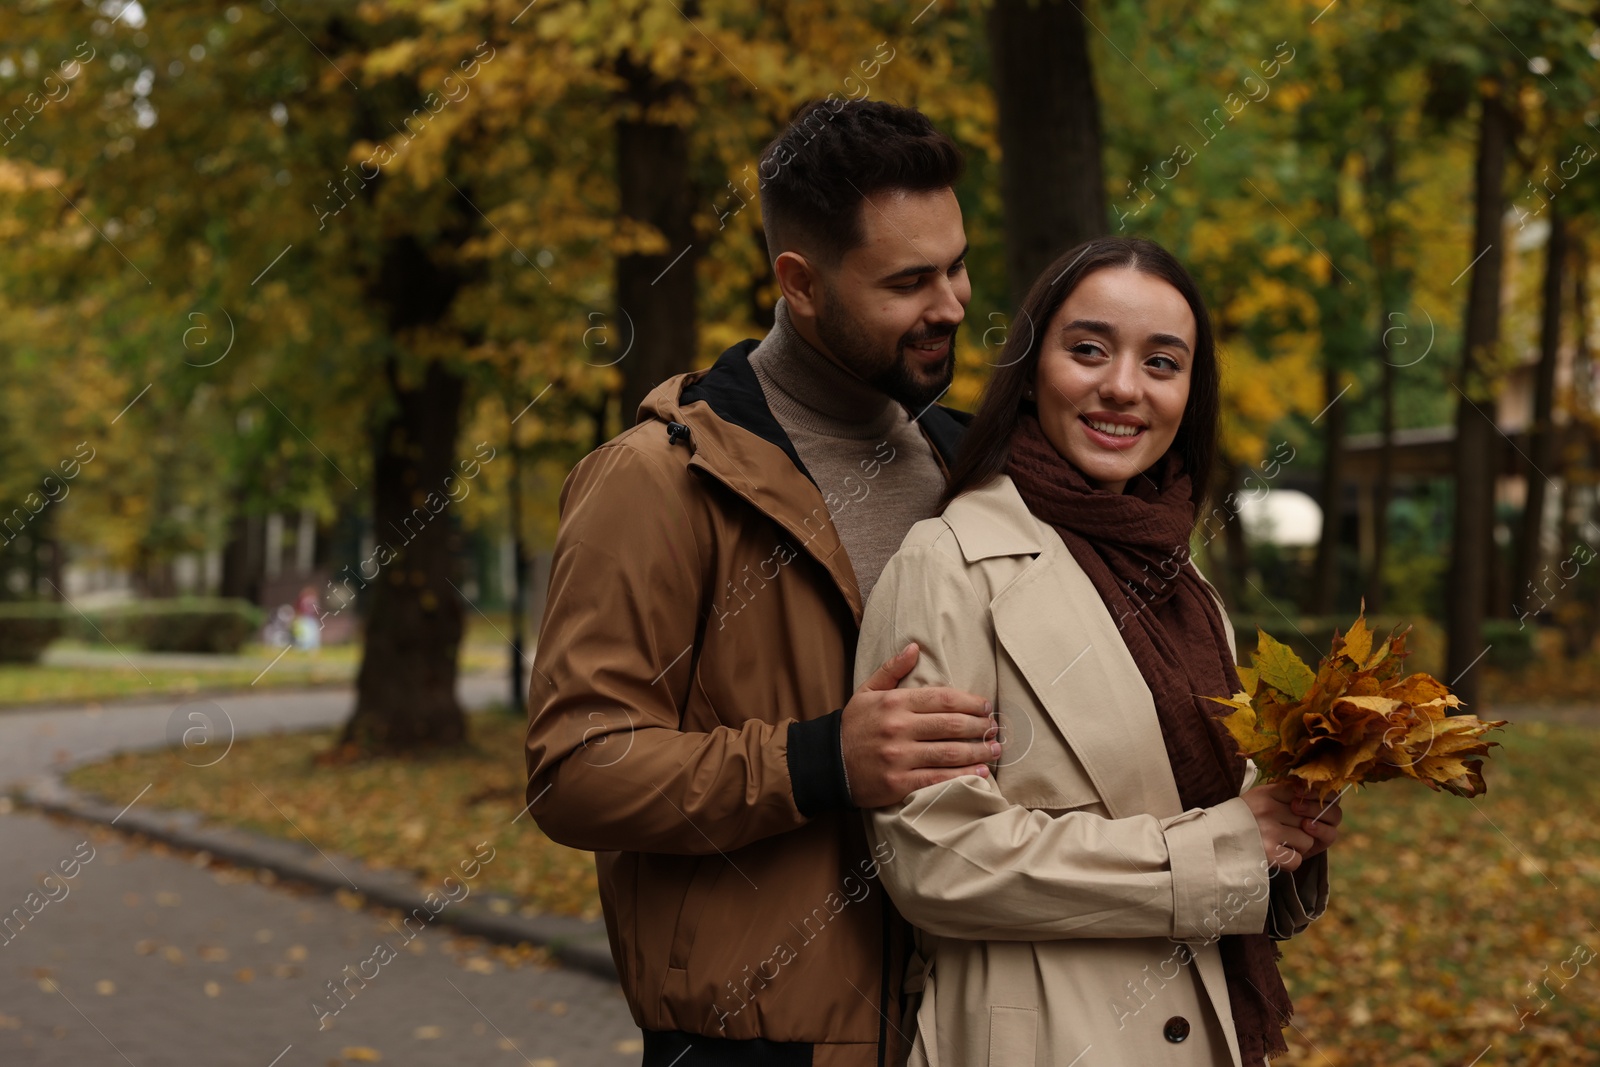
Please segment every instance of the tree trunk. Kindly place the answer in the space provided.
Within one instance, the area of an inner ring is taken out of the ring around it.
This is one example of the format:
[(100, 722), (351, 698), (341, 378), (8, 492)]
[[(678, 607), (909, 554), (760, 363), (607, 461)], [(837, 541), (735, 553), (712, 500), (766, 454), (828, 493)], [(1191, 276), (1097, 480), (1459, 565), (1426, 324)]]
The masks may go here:
[(1345, 405), (1339, 402), (1340, 361), (1331, 341), (1325, 335), (1324, 374), (1324, 447), (1320, 478), (1319, 499), (1323, 520), (1304, 609), (1310, 615), (1326, 615), (1335, 611), (1339, 572), (1338, 566), (1343, 514), (1343, 449), (1345, 422)]
[[(1207, 562), (1207, 575), (1222, 597), (1225, 609), (1231, 613), (1238, 611), (1243, 600), (1242, 587), (1247, 565), (1234, 555), (1235, 545), (1230, 527), (1240, 523), (1237, 514), (1227, 502), (1235, 499), (1239, 481), (1238, 467), (1218, 456), (1211, 480), (1210, 500), (1204, 502), (1206, 519), (1200, 524), (1200, 531), (1204, 538), (1202, 546)], [(1222, 519), (1220, 523), (1215, 520), (1220, 512)]]
[(1367, 582), (1366, 609), (1374, 615), (1382, 613), (1386, 592), (1384, 573), (1389, 535), (1388, 509), (1394, 495), (1393, 470), (1395, 455), (1395, 395), (1398, 365), (1387, 343), (1391, 322), (1390, 315), (1405, 306), (1409, 279), (1404, 285), (1394, 266), (1395, 228), (1391, 213), (1399, 194), (1397, 175), (1398, 152), (1393, 121), (1388, 115), (1380, 125), (1378, 155), (1374, 165), (1372, 185), (1377, 203), (1372, 253), (1379, 294), (1379, 315), (1376, 351), (1382, 365), (1380, 369), (1380, 457), (1372, 504), (1374, 513), (1371, 567)]
[(59, 539), (53, 538), (47, 542), (49, 553), (47, 569), (47, 579), (51, 588), (48, 594), (41, 592), (41, 597), (58, 602), (62, 601), (65, 578), (64, 571), (66, 558), (65, 543)]
[(1496, 467), (1492, 466), (1496, 430), (1490, 384), (1483, 369), (1499, 339), (1504, 197), (1503, 183), (1509, 138), (1510, 115), (1499, 91), (1482, 99), (1475, 179), (1475, 230), (1470, 254), (1476, 257), (1468, 292), (1456, 422), (1454, 534), (1449, 587), (1447, 682), (1470, 708), (1478, 703), (1478, 664), (1484, 651), (1482, 627), (1493, 556), (1493, 510)]
[[(1336, 610), (1339, 579), (1339, 556), (1343, 531), (1344, 449), (1347, 405), (1341, 402), (1340, 379), (1343, 371), (1366, 345), (1359, 325), (1364, 317), (1357, 312), (1359, 296), (1352, 293), (1354, 285), (1331, 277), (1316, 295), (1322, 327), (1324, 408), (1315, 421), (1324, 421), (1322, 458), (1318, 502), (1322, 512), (1321, 531), (1302, 605), (1307, 614), (1326, 615)], [(1328, 187), (1322, 197), (1322, 215), (1336, 225), (1341, 211), (1336, 187)], [(1328, 174), (1337, 175), (1344, 170), (1345, 153), (1341, 150), (1328, 165)]]
[[(604, 392), (599, 397), (594, 407), (591, 411), (594, 434), (590, 450), (599, 449), (611, 437), (610, 428), (609, 411), (613, 394), (609, 392)], [(631, 421), (624, 425), (632, 425)]]
[(234, 512), (228, 523), (228, 539), (223, 549), (220, 594), (225, 597), (238, 597), (259, 603), (261, 596), (261, 581), (263, 566), (262, 528), (259, 518), (245, 513), (246, 495), (243, 491), (235, 491), (233, 502)]
[(1572, 267), (1574, 279), (1573, 301), (1575, 342), (1574, 359), (1574, 391), (1579, 409), (1586, 413), (1594, 410), (1593, 368), (1588, 343), (1587, 275), (1589, 267), (1587, 241), (1581, 231), (1572, 237)]
[(1380, 424), (1381, 441), (1378, 473), (1373, 492), (1374, 523), (1371, 566), (1366, 595), (1366, 610), (1375, 615), (1382, 613), (1386, 595), (1385, 570), (1389, 535), (1388, 508), (1394, 497), (1393, 468), (1395, 457), (1395, 408), (1394, 399), (1396, 368), (1386, 360), (1382, 369)]
[(1059, 254), (1086, 239), (1109, 232), (1101, 154), (1101, 128), (1087, 39), (1088, 28), (1080, 8), (1069, 0), (997, 0), (988, 16), (987, 28), (997, 107), (1006, 244), (1006, 265), (1013, 307), (1019, 307), (1030, 284)]
[(696, 355), (696, 261), (693, 226), (694, 192), (687, 133), (682, 126), (652, 121), (648, 110), (687, 93), (682, 82), (660, 83), (647, 66), (638, 65), (625, 55), (616, 68), (627, 85), (623, 96), (632, 111), (616, 125), (620, 217), (623, 224), (649, 224), (666, 236), (667, 247), (662, 253), (619, 255), (615, 269), (618, 310), (610, 332), (606, 359), (621, 358), (622, 385), (620, 420), (623, 428), (634, 425), (637, 408), (649, 391), (668, 377), (692, 369)]
[(1525, 502), (1512, 585), (1515, 612), (1527, 609), (1526, 597), (1537, 584), (1541, 561), (1548, 473), (1554, 468), (1556, 442), (1553, 421), (1555, 381), (1560, 345), (1563, 283), (1567, 246), (1564, 221), (1558, 205), (1552, 202), (1542, 302), (1539, 361), (1536, 368), (1532, 411), (1528, 426), (1525, 466)]
[(513, 550), (509, 678), (511, 699), (509, 707), (514, 714), (527, 715), (528, 684), (523, 672), (527, 614), (528, 562), (524, 546), (522, 510), (522, 493), (523, 459), (521, 450), (513, 441), (508, 447), (511, 469), (509, 490), (510, 528)]
[[(1587, 296), (1588, 246), (1583, 231), (1569, 234), (1572, 246), (1574, 358), (1573, 363), (1574, 409), (1587, 415), (1594, 411), (1593, 366), (1588, 341), (1589, 322)], [(1570, 487), (1581, 478), (1587, 492), (1571, 494), (1580, 502), (1579, 507), (1566, 509), (1563, 513), (1573, 530), (1563, 544), (1575, 544), (1580, 527), (1584, 532), (1581, 539), (1593, 548), (1586, 529), (1594, 517), (1596, 454), (1595, 436), (1587, 418), (1574, 417), (1569, 424), (1575, 437), (1562, 464), (1564, 485)], [(1600, 603), (1585, 603), (1567, 637), (1567, 653), (1571, 659), (1586, 655), (1592, 650), (1597, 625), (1600, 621)], [(1578, 521), (1572, 519), (1573, 510), (1579, 511)]]
[(459, 743), (465, 738), (465, 720), (456, 695), (457, 661), (463, 630), (462, 599), (453, 585), (458, 537), (452, 532), (445, 481), (456, 474), (453, 464), (464, 380), (436, 361), (429, 363), (419, 387), (403, 386), (392, 358), (387, 366), (395, 406), (374, 441), (374, 556), (357, 567), (362, 577), (373, 583), (363, 658), (357, 682), (357, 704), (340, 742), (364, 753), (409, 751)]

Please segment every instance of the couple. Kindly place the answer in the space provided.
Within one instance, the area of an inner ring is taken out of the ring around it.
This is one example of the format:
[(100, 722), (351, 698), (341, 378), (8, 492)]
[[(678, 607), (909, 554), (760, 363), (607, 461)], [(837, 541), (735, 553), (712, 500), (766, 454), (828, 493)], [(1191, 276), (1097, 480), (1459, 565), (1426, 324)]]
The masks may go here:
[(1067, 253), (1032, 286), (975, 417), (938, 405), (953, 375), (955, 336), (969, 299), (956, 146), (914, 109), (861, 100), (808, 128), (806, 108), (764, 154), (788, 159), (761, 188), (762, 220), (781, 295), (767, 338), (730, 347), (711, 368), (665, 381), (641, 405), (637, 424), (581, 461), (569, 476), (530, 691), (527, 801), (552, 840), (595, 852), (609, 942), (650, 1066), (744, 1065), (1261, 1064), (1281, 1050), (1289, 1006), (1271, 941), (1298, 932), (1326, 907), (1326, 854), (1341, 818), (1277, 785), (1262, 788), (1203, 698), (1236, 691), (1232, 634), (1213, 590), (1186, 559), (1189, 536), (1212, 466), (1219, 410), (1218, 368), (1206, 309), (1183, 267), (1149, 241), (1100, 238)]

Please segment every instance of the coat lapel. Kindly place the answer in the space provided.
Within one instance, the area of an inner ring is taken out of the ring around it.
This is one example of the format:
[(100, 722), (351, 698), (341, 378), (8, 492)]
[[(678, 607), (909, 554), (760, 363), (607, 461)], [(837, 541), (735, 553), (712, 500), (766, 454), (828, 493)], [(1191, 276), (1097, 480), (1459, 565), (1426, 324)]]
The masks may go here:
[(1027, 551), (1038, 556), (1017, 578), (992, 598), (991, 609), (997, 638), (1027, 680), (1042, 707), (1083, 766), (1113, 819), (1149, 812), (1164, 817), (1182, 812), (1151, 694), (1100, 595), (1054, 530), (1031, 515), (1008, 477), (968, 497), (959, 513), (945, 513), (969, 559)]

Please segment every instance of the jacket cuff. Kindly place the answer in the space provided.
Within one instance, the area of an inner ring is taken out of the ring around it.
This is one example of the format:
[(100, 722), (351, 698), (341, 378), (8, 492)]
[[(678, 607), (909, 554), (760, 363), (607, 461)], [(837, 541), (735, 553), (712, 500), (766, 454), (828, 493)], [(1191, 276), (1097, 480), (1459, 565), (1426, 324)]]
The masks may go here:
[(843, 760), (841, 742), (842, 708), (819, 718), (791, 723), (788, 729), (787, 744), (787, 762), (795, 805), (803, 817), (810, 818), (832, 811), (855, 809), (850, 797)]
[(1301, 933), (1326, 911), (1329, 896), (1327, 851), (1304, 861), (1293, 873), (1278, 870), (1273, 872), (1271, 899), (1266, 932), (1274, 940), (1286, 940)]

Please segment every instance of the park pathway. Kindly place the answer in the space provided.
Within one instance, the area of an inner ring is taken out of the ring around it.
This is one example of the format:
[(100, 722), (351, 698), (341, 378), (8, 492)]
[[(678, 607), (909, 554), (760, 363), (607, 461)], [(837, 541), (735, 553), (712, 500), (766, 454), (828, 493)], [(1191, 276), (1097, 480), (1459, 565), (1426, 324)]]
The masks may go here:
[[(145, 847), (113, 831), (17, 810), (0, 798), (0, 917), (22, 908), (27, 923), (0, 930), (0, 1062), (4, 1067), (124, 1065), (135, 1067), (304, 1067), (369, 1062), (409, 1065), (534, 1065), (538, 1067), (622, 1067), (639, 1062), (639, 1037), (616, 985), (573, 970), (507, 965), (508, 951), (431, 926), (408, 943), (381, 914), (245, 871), (204, 865), (162, 846)], [(0, 712), (0, 794), (18, 788), (36, 775), (123, 750), (164, 745), (174, 722), (187, 723), (195, 710), (240, 736), (334, 725), (347, 716), (353, 697), (348, 689), (321, 689), (131, 704)], [(462, 678), (462, 701), (480, 708), (501, 696), (505, 681), (497, 674)], [(374, 951), (381, 942), (405, 948), (390, 958)], [(312, 1001), (338, 1013), (322, 1018)]]

